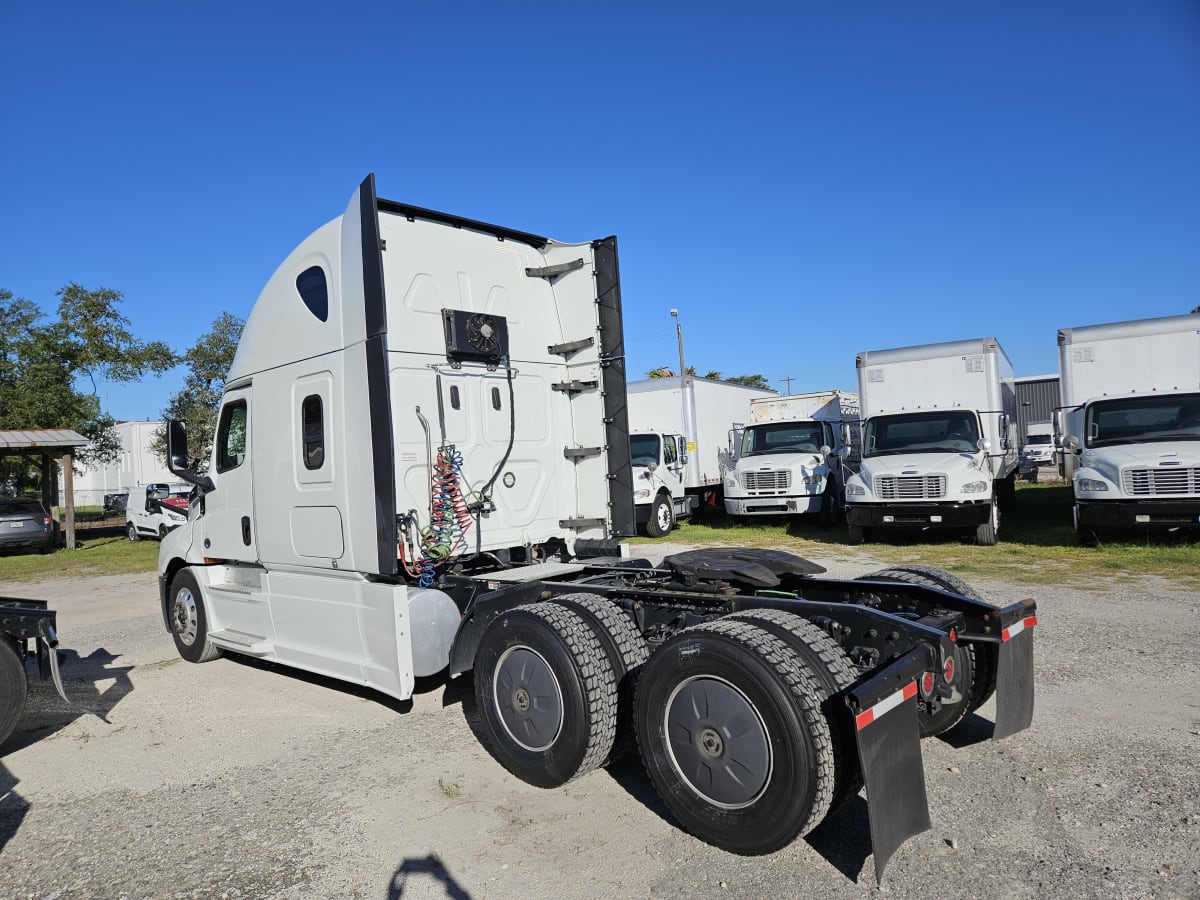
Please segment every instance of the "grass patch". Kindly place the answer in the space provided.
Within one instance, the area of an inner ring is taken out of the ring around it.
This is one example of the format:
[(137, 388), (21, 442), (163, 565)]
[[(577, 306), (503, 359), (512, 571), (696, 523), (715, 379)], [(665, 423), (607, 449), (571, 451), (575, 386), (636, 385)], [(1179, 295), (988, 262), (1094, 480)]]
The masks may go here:
[[(1072, 515), (1072, 496), (1069, 484), (1018, 484), (1016, 511), (1003, 517), (997, 546), (976, 547), (971, 539), (943, 530), (876, 532), (878, 539), (864, 547), (871, 556), (889, 564), (905, 562), (936, 566), (966, 578), (992, 578), (1029, 585), (1066, 584), (1083, 587), (1094, 581), (1109, 583), (1115, 579), (1157, 575), (1190, 587), (1200, 587), (1200, 544), (1195, 533), (1185, 536), (1170, 534), (1129, 534), (1118, 542), (1106, 541), (1098, 548), (1076, 546)], [(701, 520), (682, 523), (669, 539), (687, 543), (780, 548), (817, 560), (843, 551), (849, 543), (845, 525), (824, 529), (811, 517), (743, 523), (718, 513), (706, 513)], [(649, 543), (649, 539), (634, 539), (633, 543)]]
[(46, 556), (33, 553), (0, 555), (0, 582), (29, 581), (63, 577), (82, 577), (149, 572), (156, 571), (159, 545), (157, 541), (130, 542), (123, 534), (103, 537), (84, 537), (79, 540), (80, 548), (73, 550), (62, 549)]

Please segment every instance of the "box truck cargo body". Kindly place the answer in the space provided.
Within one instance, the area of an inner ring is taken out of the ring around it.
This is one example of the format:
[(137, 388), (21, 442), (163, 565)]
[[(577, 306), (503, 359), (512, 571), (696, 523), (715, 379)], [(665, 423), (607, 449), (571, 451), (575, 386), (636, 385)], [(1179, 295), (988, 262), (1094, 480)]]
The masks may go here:
[(481, 731), (495, 761), (529, 784), (553, 788), (636, 752), (663, 803), (690, 833), (735, 853), (770, 853), (812, 829), (865, 782), (877, 875), (900, 843), (930, 826), (918, 739), (945, 731), (996, 694), (996, 738), (1028, 728), (1033, 713), (1033, 600), (994, 607), (946, 572), (895, 567), (854, 580), (827, 578), (821, 566), (791, 554), (760, 549), (708, 548), (673, 554), (658, 564), (630, 557), (618, 538), (634, 530), (616, 238), (572, 244), (378, 198), (368, 177), (342, 214), (304, 240), (270, 278), (248, 318), (223, 397), (209, 472), (190, 473), (183, 426), (167, 423), (171, 471), (195, 486), (186, 521), (160, 543), (159, 584), (164, 623), (184, 659), (201, 664), (228, 653), (261, 658), (408, 699), (417, 677), (471, 672)]
[(637, 523), (654, 537), (669, 533), (676, 520), (719, 504), (723, 485), (722, 474), (727, 461), (731, 434), (740, 431), (748, 419), (752, 401), (777, 396), (775, 391), (687, 375), (683, 380), (673, 377), (628, 382), (628, 419), (631, 436), (635, 513)]
[(1200, 524), (1200, 315), (1194, 314), (1062, 329), (1058, 332), (1060, 375), (1063, 408), (1055, 421), (1063, 451), (1064, 474), (1073, 484), (1075, 527), (1082, 542), (1091, 544), (1101, 530), (1194, 528)]
[(850, 392), (829, 390), (752, 401), (749, 421), (734, 449), (734, 463), (725, 477), (725, 511), (732, 516), (764, 516), (818, 514), (824, 524), (834, 524), (844, 506), (844, 485), (858, 454), (853, 439), (859, 424), (859, 396)]
[(852, 542), (868, 541), (879, 528), (965, 528), (974, 533), (977, 544), (995, 544), (1001, 513), (1011, 509), (1015, 499), (1015, 475), (1018, 465), (1014, 382), (1012, 364), (994, 337), (860, 353), (856, 359), (863, 419), (861, 471), (847, 480), (847, 517)]

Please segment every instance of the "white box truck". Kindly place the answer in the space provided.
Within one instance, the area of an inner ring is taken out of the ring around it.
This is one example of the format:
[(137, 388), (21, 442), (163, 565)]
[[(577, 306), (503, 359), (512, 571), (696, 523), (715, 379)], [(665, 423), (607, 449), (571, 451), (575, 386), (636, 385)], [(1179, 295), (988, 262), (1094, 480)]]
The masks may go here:
[(741, 517), (817, 514), (823, 524), (834, 525), (844, 507), (844, 485), (858, 456), (853, 437), (859, 426), (859, 395), (837, 389), (755, 400), (750, 405), (750, 420), (733, 451), (734, 463), (725, 476), (724, 504), (727, 515)]
[(1105, 530), (1170, 530), (1200, 526), (1200, 315), (1193, 314), (1061, 329), (1058, 333), (1062, 409), (1055, 418), (1063, 448), (1064, 475), (1073, 485), (1075, 527), (1081, 543), (1090, 544)]
[(676, 521), (720, 504), (723, 467), (727, 458), (731, 433), (740, 430), (749, 418), (752, 401), (777, 396), (775, 391), (690, 376), (661, 378), (628, 382), (627, 391), (636, 522), (655, 538), (670, 533)]
[(859, 473), (850, 477), (846, 486), (847, 518), (852, 544), (870, 540), (876, 530), (895, 528), (968, 528), (979, 545), (995, 545), (1002, 512), (1010, 511), (1015, 501), (1015, 475), (1018, 465), (1014, 379), (1012, 364), (994, 337), (859, 353), (857, 359), (859, 390), (863, 413), (862, 461)]
[(481, 732), (496, 761), (528, 784), (552, 788), (635, 751), (667, 808), (688, 831), (720, 847), (746, 854), (775, 851), (815, 826), (865, 783), (877, 873), (904, 839), (929, 828), (919, 736), (941, 733), (996, 693), (996, 738), (1027, 728), (1033, 712), (1033, 600), (994, 607), (946, 572), (898, 566), (855, 580), (831, 579), (813, 562), (779, 551), (712, 547), (673, 554), (657, 565), (627, 557), (617, 538), (634, 530), (616, 238), (574, 244), (377, 198), (371, 176), (355, 192), (345, 212), (306, 238), (269, 279), (247, 321), (225, 388), (208, 475), (187, 471), (186, 435), (179, 422), (167, 424), (171, 471), (197, 486), (187, 522), (164, 537), (158, 557), (164, 623), (185, 660), (208, 663), (226, 652), (260, 658), (409, 698), (417, 677), (472, 672)]

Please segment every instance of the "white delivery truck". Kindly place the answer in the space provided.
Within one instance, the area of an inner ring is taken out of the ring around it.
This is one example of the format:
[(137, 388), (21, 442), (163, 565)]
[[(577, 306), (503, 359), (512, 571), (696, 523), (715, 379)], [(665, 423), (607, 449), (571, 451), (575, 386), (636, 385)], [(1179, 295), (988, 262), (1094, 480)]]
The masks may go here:
[(734, 463), (725, 476), (725, 512), (734, 517), (817, 514), (823, 524), (834, 525), (843, 509), (845, 481), (857, 459), (857, 446), (852, 442), (859, 425), (859, 396), (849, 392), (830, 390), (751, 401), (749, 425), (743, 430), (734, 449)]
[(1064, 475), (1073, 484), (1075, 528), (1082, 543), (1094, 543), (1098, 532), (1109, 529), (1169, 530), (1200, 526), (1200, 315), (1193, 314), (1061, 329), (1058, 333), (1062, 409), (1055, 418), (1063, 448)]
[(1025, 442), (1020, 449), (1019, 470), (1021, 477), (1032, 482), (1037, 482), (1041, 468), (1053, 466), (1057, 468), (1057, 454), (1052, 424), (1047, 421), (1027, 424)]
[(378, 198), (369, 176), (340, 215), (305, 239), (270, 277), (247, 321), (225, 388), (208, 475), (188, 472), (184, 427), (167, 424), (172, 471), (197, 486), (186, 523), (163, 539), (158, 561), (164, 623), (185, 660), (205, 663), (227, 653), (256, 657), (408, 698), (418, 676), (472, 672), (481, 730), (494, 759), (528, 784), (551, 788), (636, 751), (664, 804), (690, 833), (734, 853), (771, 853), (812, 828), (865, 784), (877, 874), (900, 843), (929, 826), (919, 739), (951, 727), (996, 692), (996, 738), (1027, 728), (1033, 712), (1033, 600), (994, 607), (948, 573), (922, 567), (894, 567), (853, 580), (824, 578), (822, 566), (781, 551), (709, 547), (670, 555), (658, 565), (625, 556), (618, 538), (634, 530), (616, 238), (573, 244)]
[(738, 432), (748, 420), (752, 402), (777, 395), (774, 391), (688, 375), (680, 378), (647, 379), (628, 383), (627, 392), (636, 521), (653, 537), (669, 534), (677, 520), (718, 504), (721, 498), (723, 465), (727, 459), (731, 433)]
[(145, 537), (161, 539), (171, 530), (186, 522), (190, 487), (182, 484), (150, 483), (142, 490), (135, 488), (128, 491), (128, 496), (136, 497), (135, 501), (126, 503), (126, 533), (129, 541), (138, 541)]
[(1018, 466), (1016, 431), (1016, 401), (1012, 364), (994, 337), (859, 353), (856, 360), (863, 419), (861, 471), (848, 479), (846, 496), (851, 543), (867, 542), (880, 528), (969, 528), (979, 545), (995, 545), (1001, 513), (1010, 511), (1015, 501), (1015, 476)]

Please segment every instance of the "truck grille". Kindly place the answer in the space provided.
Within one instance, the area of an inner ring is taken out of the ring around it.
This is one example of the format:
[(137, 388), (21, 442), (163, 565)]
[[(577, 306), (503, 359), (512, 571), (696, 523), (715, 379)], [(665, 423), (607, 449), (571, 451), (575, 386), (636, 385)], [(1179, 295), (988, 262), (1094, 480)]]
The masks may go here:
[(1123, 471), (1122, 476), (1124, 490), (1127, 494), (1144, 496), (1165, 495), (1183, 495), (1200, 493), (1200, 468), (1131, 468)]
[(930, 500), (944, 498), (946, 491), (946, 477), (941, 475), (929, 475), (927, 476), (877, 476), (874, 481), (874, 491), (881, 500)]
[(743, 473), (744, 486), (748, 491), (776, 491), (789, 489), (791, 480), (791, 472), (787, 470), (769, 470), (767, 471), (748, 471)]

